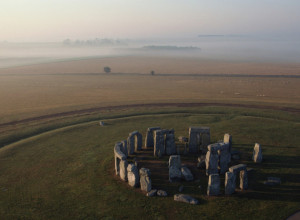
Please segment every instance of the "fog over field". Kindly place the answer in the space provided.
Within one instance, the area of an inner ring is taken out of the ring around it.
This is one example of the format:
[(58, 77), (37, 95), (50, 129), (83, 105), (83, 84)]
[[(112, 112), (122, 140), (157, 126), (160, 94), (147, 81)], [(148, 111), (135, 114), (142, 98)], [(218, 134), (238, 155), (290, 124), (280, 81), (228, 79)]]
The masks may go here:
[[(228, 35), (200, 35), (192, 38), (167, 38), (161, 39), (157, 38), (149, 39), (125, 39), (121, 40), (99, 39), (93, 39), (84, 41), (74, 40), (71, 39), (68, 43), (64, 42), (40, 43), (16, 43), (4, 42), (0, 43), (0, 68), (57, 61), (78, 59), (125, 56), (160, 56), (190, 58), (198, 58), (202, 60), (224, 61), (263, 62), (299, 63), (300, 57), (300, 40), (283, 38), (250, 36)], [(110, 44), (92, 44), (96, 41), (108, 41)], [(155, 45), (155, 49), (150, 48)]]

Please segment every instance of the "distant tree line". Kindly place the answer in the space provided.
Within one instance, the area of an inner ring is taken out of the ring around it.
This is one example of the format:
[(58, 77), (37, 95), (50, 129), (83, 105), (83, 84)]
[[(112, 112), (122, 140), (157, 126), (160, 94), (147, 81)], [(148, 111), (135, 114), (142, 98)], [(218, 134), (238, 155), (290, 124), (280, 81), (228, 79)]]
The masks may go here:
[(105, 38), (105, 39), (94, 38), (96, 39), (88, 40), (74, 40), (74, 41), (70, 39), (66, 39), (61, 43), (66, 46), (82, 46), (99, 47), (103, 47), (120, 46), (127, 46), (128, 44), (124, 41), (120, 40), (108, 39)]

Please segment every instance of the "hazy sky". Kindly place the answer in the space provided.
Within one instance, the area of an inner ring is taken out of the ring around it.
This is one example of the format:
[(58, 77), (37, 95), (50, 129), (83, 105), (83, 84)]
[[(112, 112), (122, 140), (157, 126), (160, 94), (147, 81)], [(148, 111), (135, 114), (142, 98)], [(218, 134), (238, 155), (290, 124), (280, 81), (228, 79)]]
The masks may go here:
[(259, 34), (266, 35), (273, 34), (277, 35), (300, 36), (300, 0), (295, 0), (0, 0), (0, 41), (60, 41), (66, 38), (76, 39), (107, 38), (129, 38), (172, 37), (194, 37), (200, 34), (247, 34), (254, 35)]

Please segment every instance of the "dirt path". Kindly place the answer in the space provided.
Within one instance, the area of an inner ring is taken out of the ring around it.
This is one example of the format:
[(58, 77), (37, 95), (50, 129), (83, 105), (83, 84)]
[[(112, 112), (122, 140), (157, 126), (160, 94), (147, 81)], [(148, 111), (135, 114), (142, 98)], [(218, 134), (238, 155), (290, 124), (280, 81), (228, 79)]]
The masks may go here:
[(220, 103), (151, 103), (147, 104), (134, 104), (114, 106), (97, 107), (79, 110), (70, 111), (52, 114), (45, 115), (18, 120), (0, 124), (0, 127), (3, 127), (12, 125), (16, 125), (21, 123), (25, 123), (38, 121), (46, 119), (50, 119), (74, 115), (92, 113), (97, 112), (105, 110), (115, 110), (133, 108), (138, 108), (145, 107), (143, 108), (160, 107), (198, 107), (211, 106), (232, 107), (249, 108), (262, 109), (277, 110), (295, 113), (300, 113), (300, 109), (296, 108), (286, 107), (274, 106), (260, 105), (242, 104)]

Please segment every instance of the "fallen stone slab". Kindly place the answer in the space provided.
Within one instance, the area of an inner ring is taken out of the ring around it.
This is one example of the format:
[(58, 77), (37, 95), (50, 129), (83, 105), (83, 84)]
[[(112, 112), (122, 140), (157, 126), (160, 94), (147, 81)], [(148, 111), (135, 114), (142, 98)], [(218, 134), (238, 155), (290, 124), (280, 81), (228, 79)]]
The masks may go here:
[(174, 197), (174, 201), (182, 202), (192, 204), (194, 205), (199, 204), (199, 201), (196, 199), (188, 195), (182, 194), (175, 194)]
[(167, 195), (167, 192), (163, 190), (158, 190), (157, 192), (157, 196), (164, 197), (168, 196)]
[(194, 179), (193, 175), (190, 170), (191, 169), (186, 168), (188, 167), (183, 166), (181, 169), (182, 178), (183, 176), (185, 180), (188, 181), (192, 181)]
[(149, 197), (152, 197), (157, 195), (157, 190), (155, 189), (150, 190), (146, 195)]
[(266, 185), (271, 185), (269, 186), (277, 185), (281, 184), (281, 179), (276, 177), (269, 177), (266, 179), (268, 180), (263, 183)]

